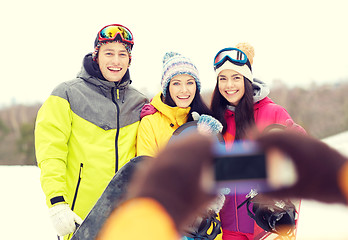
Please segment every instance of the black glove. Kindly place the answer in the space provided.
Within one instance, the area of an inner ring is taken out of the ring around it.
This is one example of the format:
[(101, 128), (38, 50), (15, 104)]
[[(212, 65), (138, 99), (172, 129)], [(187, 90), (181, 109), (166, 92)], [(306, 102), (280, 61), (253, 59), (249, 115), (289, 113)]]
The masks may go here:
[(289, 187), (276, 190), (269, 195), (279, 198), (290, 197), (309, 198), (329, 203), (347, 203), (339, 187), (338, 178), (339, 171), (344, 163), (346, 163), (347, 158), (321, 141), (308, 136), (291, 131), (280, 131), (278, 132), (273, 132), (259, 137), (258, 141), (265, 150), (276, 148), (280, 150), (290, 157), (294, 163), (296, 167), (298, 178), (297, 182), (293, 185)]
[[(155, 158), (145, 162), (134, 174), (135, 178), (130, 184), (129, 193), (129, 198), (140, 197), (149, 197), (154, 199), (164, 206), (173, 219), (179, 231), (183, 230), (199, 213), (205, 209), (215, 196), (208, 193), (210, 185), (213, 180), (213, 176), (212, 167), (213, 163), (212, 148), (212, 141), (210, 137), (197, 134), (190, 134), (168, 144), (166, 148)], [(208, 184), (203, 183), (208, 180)]]

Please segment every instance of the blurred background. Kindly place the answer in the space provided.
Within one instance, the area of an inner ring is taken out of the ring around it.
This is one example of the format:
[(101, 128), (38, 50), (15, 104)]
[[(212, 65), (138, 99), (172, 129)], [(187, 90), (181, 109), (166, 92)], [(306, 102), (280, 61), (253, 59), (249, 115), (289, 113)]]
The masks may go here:
[[(78, 0), (56, 2), (39, 0), (15, 0), (1, 3), (0, 28), (1, 59), (0, 116), (0, 166), (0, 189), (4, 196), (0, 200), (0, 211), (10, 215), (0, 221), (0, 228), (8, 229), (11, 234), (34, 234), (37, 239), (52, 239), (48, 237), (39, 238), (44, 229), (50, 231), (45, 205), (39, 182), (39, 170), (36, 166), (33, 134), (35, 118), (38, 110), (55, 86), (64, 81), (73, 79), (81, 68), (83, 57), (93, 50), (93, 45), (97, 32), (106, 24), (117, 23), (125, 25), (133, 32), (135, 43), (132, 54), (133, 58), (130, 69), (133, 86), (151, 98), (159, 91), (162, 69), (162, 59), (166, 51), (176, 51), (193, 60), (199, 70), (202, 83), (202, 91), (205, 101), (209, 104), (211, 94), (216, 82), (212, 64), (215, 55), (221, 48), (233, 46), (240, 42), (248, 42), (255, 47), (253, 73), (256, 78), (269, 84), (273, 101), (285, 107), (296, 122), (305, 128), (310, 135), (322, 139), (329, 140), (332, 146), (347, 150), (348, 112), (348, 36), (345, 29), (348, 22), (346, 11), (348, 4), (345, 0), (317, 1), (310, 0), (306, 1), (295, 0), (290, 2), (275, 0), (267, 1), (246, 1), (218, 0), (214, 1), (182, 0), (173, 1), (161, 0), (102, 1)], [(348, 232), (343, 230), (348, 216), (346, 207), (320, 204), (315, 202), (305, 202), (302, 208), (299, 233), (303, 232), (305, 239), (328, 239), (324, 233), (331, 232), (333, 239), (348, 239)], [(313, 238), (308, 238), (313, 231)]]

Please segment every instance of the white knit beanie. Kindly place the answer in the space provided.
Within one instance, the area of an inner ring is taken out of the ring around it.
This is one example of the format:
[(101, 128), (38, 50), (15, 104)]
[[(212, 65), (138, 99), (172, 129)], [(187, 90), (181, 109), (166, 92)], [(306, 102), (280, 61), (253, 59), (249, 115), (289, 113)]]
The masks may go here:
[(187, 74), (193, 77), (195, 80), (197, 86), (197, 90), (200, 92), (201, 87), (201, 83), (200, 83), (198, 71), (196, 67), (189, 58), (187, 58), (178, 53), (174, 52), (167, 52), (164, 57), (163, 60), (163, 70), (161, 83), (163, 96), (165, 96), (170, 81), (174, 76), (183, 74)]

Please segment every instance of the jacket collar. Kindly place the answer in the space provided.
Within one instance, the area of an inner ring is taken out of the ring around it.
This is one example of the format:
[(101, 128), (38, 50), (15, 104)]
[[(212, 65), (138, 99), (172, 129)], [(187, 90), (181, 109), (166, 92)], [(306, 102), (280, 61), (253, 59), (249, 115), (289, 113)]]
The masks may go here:
[(151, 103), (157, 110), (170, 119), (171, 122), (175, 122), (180, 126), (187, 122), (188, 115), (190, 111), (191, 107), (183, 108), (175, 107), (171, 107), (163, 102), (161, 96), (162, 98), (162, 92), (160, 92), (152, 99)]

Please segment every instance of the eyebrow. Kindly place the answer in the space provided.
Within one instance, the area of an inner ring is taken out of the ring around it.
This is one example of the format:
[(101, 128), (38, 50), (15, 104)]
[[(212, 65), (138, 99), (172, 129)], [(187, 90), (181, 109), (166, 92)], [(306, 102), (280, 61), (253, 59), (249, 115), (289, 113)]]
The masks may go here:
[[(231, 75), (231, 77), (238, 76), (244, 76), (241, 74), (238, 73)], [(219, 75), (219, 77), (226, 77), (226, 75), (221, 75), (223, 74)]]
[[(185, 81), (185, 80), (176, 79), (175, 76), (174, 76), (171, 81), (181, 81), (179, 82), (184, 81)], [(186, 80), (186, 81), (195, 81), (195, 79), (193, 77)]]
[[(102, 51), (111, 51), (116, 52), (116, 50), (111, 48), (107, 48)], [(121, 49), (123, 50), (119, 50), (119, 52), (127, 52), (129, 51), (125, 50)]]

